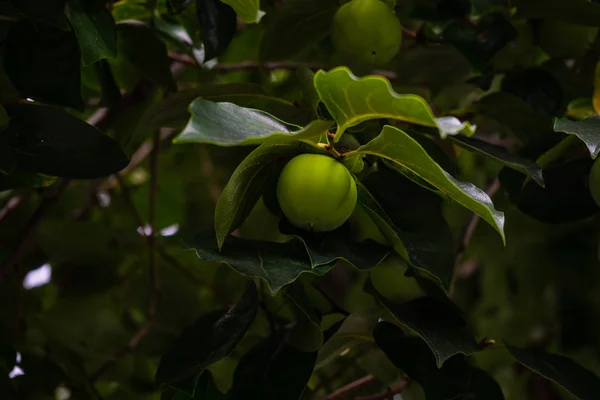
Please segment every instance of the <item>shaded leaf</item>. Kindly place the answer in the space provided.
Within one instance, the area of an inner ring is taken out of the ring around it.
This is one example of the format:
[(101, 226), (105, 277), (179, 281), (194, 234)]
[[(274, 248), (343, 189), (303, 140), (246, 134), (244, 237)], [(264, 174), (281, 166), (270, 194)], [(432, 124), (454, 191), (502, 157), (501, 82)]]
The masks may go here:
[(61, 29), (68, 30), (69, 26), (65, 13), (65, 6), (68, 0), (46, 0), (41, 2), (37, 0), (11, 0), (11, 4), (17, 9), (31, 19), (35, 21), (44, 22)]
[(320, 99), (318, 94), (313, 84), (314, 80), (314, 75), (313, 71), (305, 67), (301, 67), (296, 72), (296, 76), (299, 82), (302, 92), (302, 105), (310, 110), (313, 117), (317, 117), (317, 110)]
[(18, 162), (19, 155), (17, 151), (16, 151), (1, 139), (0, 140), (0, 174), (9, 174), (13, 172)]
[(236, 13), (231, 6), (220, 0), (196, 0), (196, 8), (197, 16), (203, 35), (203, 41), (205, 49), (205, 60), (209, 60), (220, 55), (228, 46), (232, 40), (236, 32), (237, 26), (237, 18)]
[(529, 349), (525, 349), (513, 346), (507, 343), (506, 348), (516, 360), (528, 368), (561, 386), (580, 400), (589, 400), (596, 399), (600, 393), (600, 378), (590, 371), (584, 368), (567, 357), (538, 350)]
[(222, 146), (256, 145), (271, 139), (279, 140), (290, 139), (305, 141), (312, 143), (317, 143), (324, 132), (333, 125), (331, 121), (318, 120), (314, 121), (304, 128), (287, 124), (262, 111), (238, 106), (236, 104), (223, 102), (217, 103), (197, 97), (190, 105), (190, 112), (192, 116), (188, 124), (180, 134), (173, 141), (177, 143), (186, 143), (190, 142), (214, 144)]
[(16, 362), (16, 358), (17, 354), (14, 348), (4, 343), (0, 343), (0, 375), (5, 373), (8, 374), (13, 368)]
[(68, 106), (83, 111), (84, 105), (81, 96), (81, 77), (80, 52), (78, 43), (74, 33), (56, 28), (42, 25), (36, 26), (25, 19), (12, 25), (4, 45), (4, 68), (11, 82), (23, 96), (42, 100), (62, 106)]
[(335, 141), (339, 140), (342, 134), (349, 128), (367, 120), (385, 118), (394, 119), (421, 125), (437, 128), (442, 138), (448, 135), (457, 133), (454, 126), (449, 132), (439, 123), (425, 100), (419, 96), (411, 94), (400, 95), (395, 92), (387, 79), (381, 76), (372, 75), (361, 78), (356, 77), (347, 67), (338, 67), (327, 72), (320, 70), (315, 74), (314, 85), (322, 101), (338, 124)]
[(478, 344), (475, 340), (457, 306), (447, 301), (442, 301), (432, 297), (422, 297), (400, 304), (392, 302), (381, 296), (368, 280), (364, 290), (376, 296), (380, 303), (388, 309), (400, 323), (417, 333), (427, 344), (435, 356), (437, 366), (441, 368), (448, 359), (457, 354), (471, 355), (479, 350)]
[(479, 215), (487, 222), (498, 231), (505, 242), (504, 227), (504, 214), (496, 209), (488, 195), (483, 191), (470, 183), (458, 181), (441, 168), (425, 151), (421, 145), (401, 130), (390, 126), (385, 126), (380, 135), (365, 145), (356, 150), (356, 154), (370, 154), (387, 159), (408, 169), (441, 191), (460, 204)]
[(249, 281), (246, 285), (245, 292), (237, 303), (227, 310), (218, 310), (200, 318), (190, 326), (184, 329), (177, 340), (161, 358), (156, 374), (155, 380), (160, 383), (175, 384), (186, 379), (197, 375), (205, 368), (218, 361), (228, 355), (243, 337), (255, 318), (258, 308), (258, 294), (255, 284)]
[(113, 107), (122, 97), (120, 89), (116, 82), (109, 63), (103, 59), (94, 64), (96, 74), (97, 74), (101, 89), (102, 95), (100, 105), (106, 107)]
[(480, 369), (468, 366), (462, 354), (450, 358), (440, 369), (436, 364), (435, 360), (429, 348), (420, 338), (405, 336), (401, 329), (388, 322), (380, 322), (373, 332), (374, 340), (396, 367), (402, 370), (413, 380), (423, 387), (427, 400), (503, 400), (504, 396), (500, 387), (487, 373)]
[(547, 1), (543, 0), (529, 0), (527, 1), (519, 1), (516, 18), (523, 17), (528, 19), (537, 18), (550, 18), (587, 26), (600, 26), (600, 5), (592, 1), (580, 0), (572, 0), (568, 1), (556, 0)]
[(128, 166), (129, 160), (115, 141), (96, 128), (73, 116), (59, 109), (48, 107), (26, 104), (14, 104), (5, 106), (12, 120), (4, 134), (11, 146), (20, 153), (18, 168), (26, 171), (74, 179), (91, 179), (110, 175)]
[(260, 146), (251, 153), (238, 165), (221, 194), (216, 206), (214, 223), (218, 248), (222, 247), (225, 240), (231, 232), (241, 225), (256, 203), (262, 192), (262, 188), (269, 175), (269, 169), (286, 162), (286, 160), (300, 153), (302, 147), (297, 143), (289, 144), (264, 144)]
[(277, 61), (293, 58), (299, 54), (319, 44), (330, 32), (332, 22), (339, 5), (338, 0), (292, 0), (286, 2), (278, 9), (267, 27), (260, 45), (260, 59), (264, 61), (269, 60)]
[(600, 117), (596, 116), (583, 120), (575, 121), (564, 118), (556, 119), (554, 123), (554, 130), (577, 136), (586, 146), (590, 153), (592, 159), (596, 158), (600, 152)]
[(31, 172), (13, 171), (11, 174), (7, 175), (0, 174), (0, 192), (3, 191), (29, 186), (28, 187), (36, 188), (47, 187), (51, 185), (56, 181), (56, 177), (40, 174), (38, 174)]
[(231, 6), (235, 11), (238, 16), (246, 23), (257, 23), (261, 17), (260, 4), (260, 0), (220, 0)]
[(458, 145), (485, 155), (497, 161), (506, 166), (522, 173), (530, 177), (540, 186), (544, 188), (544, 181), (542, 168), (534, 161), (519, 155), (508, 151), (503, 147), (491, 144), (481, 140), (460, 135), (452, 136), (452, 139)]
[(68, 5), (68, 11), (69, 20), (75, 32), (81, 51), (83, 65), (87, 66), (92, 64), (99, 60), (116, 56), (117, 50), (117, 36), (115, 23), (111, 15), (102, 2), (94, 0), (82, 3), (74, 2)]
[(318, 352), (305, 352), (298, 350), (286, 342), (286, 331), (280, 331), (256, 345), (242, 357), (234, 373), (233, 384), (227, 398), (231, 400), (254, 399), (299, 399), (303, 393), (314, 368)]
[(323, 259), (321, 263), (312, 262), (307, 253), (304, 245), (297, 240), (281, 243), (242, 239), (231, 236), (226, 240), (225, 245), (220, 251), (217, 247), (213, 232), (211, 232), (206, 234), (200, 234), (184, 241), (182, 247), (186, 249), (194, 249), (200, 259), (205, 261), (225, 263), (240, 274), (251, 277), (259, 277), (265, 280), (273, 294), (277, 293), (282, 287), (293, 282), (303, 273), (310, 273), (320, 276), (328, 272), (333, 266), (336, 258), (329, 259), (326, 264)]

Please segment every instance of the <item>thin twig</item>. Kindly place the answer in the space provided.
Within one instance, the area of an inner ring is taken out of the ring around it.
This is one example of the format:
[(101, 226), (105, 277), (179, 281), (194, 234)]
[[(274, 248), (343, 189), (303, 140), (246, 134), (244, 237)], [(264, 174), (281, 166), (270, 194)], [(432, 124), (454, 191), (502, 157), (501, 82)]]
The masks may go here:
[(372, 375), (368, 375), (361, 378), (346, 385), (327, 396), (324, 400), (333, 400), (345, 397), (348, 393), (375, 382), (376, 378)]
[(393, 399), (394, 396), (401, 393), (411, 385), (412, 381), (410, 378), (404, 378), (399, 382), (390, 387), (387, 391), (375, 394), (364, 396), (360, 396), (355, 398), (355, 400), (378, 400)]

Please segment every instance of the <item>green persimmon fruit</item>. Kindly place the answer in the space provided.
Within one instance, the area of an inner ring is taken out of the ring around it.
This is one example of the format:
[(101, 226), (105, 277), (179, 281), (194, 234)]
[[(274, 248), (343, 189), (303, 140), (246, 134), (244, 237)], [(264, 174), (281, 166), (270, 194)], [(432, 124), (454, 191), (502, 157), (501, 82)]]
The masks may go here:
[(301, 154), (291, 159), (284, 167), (280, 175), (277, 186), (277, 197), (283, 213), (294, 226), (311, 231), (322, 232), (334, 230), (343, 224), (352, 214), (357, 202), (357, 189), (354, 179), (346, 167), (335, 159), (326, 155), (314, 154)]
[(600, 207), (600, 158), (597, 158), (592, 167), (589, 177), (589, 184), (590, 192), (596, 204)]
[(384, 64), (393, 58), (399, 50), (402, 40), (402, 30), (400, 22), (387, 4), (380, 0), (353, 0), (341, 6), (335, 14), (332, 26), (332, 39), (335, 47), (341, 54), (360, 62), (372, 65), (380, 65)]

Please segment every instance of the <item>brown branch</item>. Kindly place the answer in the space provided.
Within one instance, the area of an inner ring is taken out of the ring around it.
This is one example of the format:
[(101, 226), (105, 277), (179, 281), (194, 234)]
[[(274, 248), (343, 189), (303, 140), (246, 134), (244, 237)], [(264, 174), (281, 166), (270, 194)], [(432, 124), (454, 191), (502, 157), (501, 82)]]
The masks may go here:
[(404, 378), (399, 382), (390, 387), (387, 391), (376, 394), (369, 395), (356, 397), (355, 400), (379, 400), (392, 399), (396, 395), (401, 393), (411, 385), (412, 381), (410, 378)]
[(361, 378), (346, 385), (327, 396), (324, 400), (333, 400), (345, 397), (348, 393), (356, 390), (362, 387), (370, 384), (377, 379), (372, 375), (368, 375)]

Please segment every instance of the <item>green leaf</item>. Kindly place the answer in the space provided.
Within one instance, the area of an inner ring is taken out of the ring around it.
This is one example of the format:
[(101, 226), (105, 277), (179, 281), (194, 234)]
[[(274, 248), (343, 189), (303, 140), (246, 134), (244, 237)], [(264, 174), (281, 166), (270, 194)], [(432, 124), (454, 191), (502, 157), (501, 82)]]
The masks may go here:
[(289, 144), (264, 144), (260, 146), (251, 153), (238, 165), (221, 194), (216, 205), (214, 223), (218, 248), (222, 247), (225, 240), (232, 231), (239, 227), (249, 214), (261, 195), (263, 186), (268, 178), (270, 169), (301, 152), (301, 148), (299, 142)]
[(56, 181), (56, 177), (49, 176), (30, 172), (14, 171), (8, 175), (0, 174), (0, 192), (4, 191), (29, 186), (27, 187), (39, 188), (51, 186)]
[(65, 6), (68, 0), (46, 0), (41, 2), (37, 0), (11, 0), (11, 4), (17, 9), (31, 19), (40, 22), (44, 22), (62, 30), (69, 30), (70, 28), (65, 15)]
[(81, 71), (79, 46), (74, 33), (49, 26), (41, 25), (35, 26), (27, 20), (23, 20), (13, 25), (4, 44), (4, 67), (11, 82), (23, 96), (42, 100), (62, 106), (72, 107), (78, 110), (83, 110), (84, 106), (81, 94)]
[(365, 291), (374, 295), (382, 305), (388, 309), (399, 322), (421, 336), (434, 354), (437, 366), (441, 368), (446, 361), (456, 354), (470, 355), (480, 350), (478, 345), (468, 327), (458, 307), (447, 301), (442, 301), (432, 297), (422, 297), (400, 304), (392, 302), (385, 298), (367, 281)]
[(176, 90), (176, 83), (172, 75), (166, 47), (152, 28), (138, 21), (125, 21), (117, 24), (117, 50), (119, 59), (125, 60), (144, 76), (159, 84), (164, 86), (170, 90)]
[(33, 172), (72, 179), (91, 179), (110, 175), (126, 167), (130, 162), (117, 143), (111, 138), (99, 130), (83, 121), (56, 108), (26, 104), (13, 104), (5, 106), (12, 120), (4, 133), (9, 145), (19, 153), (19, 161), (18, 168), (28, 172)]
[[(370, 154), (387, 159), (408, 169), (441, 191), (460, 204), (476, 213), (497, 230), (505, 243), (504, 226), (504, 214), (496, 210), (489, 196), (471, 183), (458, 181), (441, 168), (426, 152), (421, 145), (404, 132), (392, 126), (384, 126), (380, 135), (365, 145), (356, 150), (356, 154)], [(349, 152), (348, 156), (355, 152)]]
[[(417, 225), (413, 222), (405, 224), (413, 229), (410, 230), (402, 227), (390, 217), (386, 211), (369, 190), (361, 183), (357, 183), (358, 202), (378, 228), (382, 234), (394, 249), (407, 259), (413, 267), (423, 270), (438, 278), (444, 287), (449, 288), (455, 263), (453, 240), (448, 228), (439, 212), (435, 212), (431, 207), (423, 208), (429, 201), (424, 201), (422, 193), (414, 190), (406, 193), (407, 198), (414, 198), (427, 215), (418, 215), (423, 218)], [(414, 207), (395, 206), (399, 199), (398, 193), (393, 192), (383, 198), (386, 189), (384, 185), (394, 181), (394, 187), (405, 187), (406, 183), (401, 186), (400, 182), (391, 180), (389, 174), (383, 175), (380, 179), (376, 173), (366, 179), (363, 183), (373, 188), (373, 193), (378, 193), (381, 200), (386, 200), (391, 212), (404, 214), (413, 213)], [(399, 223), (403, 222), (400, 218), (396, 217)], [(434, 218), (437, 213), (438, 218)]]
[(95, 71), (99, 81), (102, 94), (102, 97), (100, 102), (100, 106), (108, 107), (110, 108), (115, 106), (122, 98), (121, 92), (116, 82), (109, 63), (104, 58), (94, 64)]
[(220, 0), (196, 0), (196, 11), (199, 24), (203, 34), (203, 41), (205, 49), (205, 60), (210, 60), (220, 55), (228, 46), (235, 35), (237, 28), (237, 14), (231, 6)]
[(260, 59), (264, 61), (269, 60), (275, 61), (289, 59), (316, 46), (329, 35), (332, 22), (339, 5), (338, 0), (291, 0), (286, 2), (276, 12), (266, 30), (260, 45)]
[(537, 350), (519, 348), (506, 343), (506, 348), (517, 361), (532, 370), (544, 377), (556, 383), (580, 400), (591, 400), (597, 398), (600, 391), (600, 378), (590, 371), (584, 368), (567, 357), (560, 355)]
[(313, 71), (305, 67), (301, 67), (296, 72), (296, 76), (299, 82), (302, 92), (302, 105), (310, 110), (312, 115), (315, 117), (318, 115), (317, 112), (318, 105), (320, 101), (319, 95), (316, 90), (313, 83), (314, 81), (314, 75)]
[(228, 400), (263, 399), (286, 399), (293, 400), (300, 399), (311, 375), (317, 358), (317, 352), (305, 352), (298, 350), (286, 342), (287, 331), (280, 331), (256, 345), (242, 357), (234, 373), (233, 385), (228, 395)]
[(460, 135), (452, 136), (452, 139), (457, 145), (482, 154), (497, 161), (506, 166), (522, 173), (533, 179), (539, 186), (544, 187), (544, 181), (542, 168), (534, 161), (514, 153), (508, 152), (505, 148), (491, 144), (481, 140)]
[(156, 374), (155, 381), (159, 383), (165, 383), (173, 385), (186, 379), (197, 375), (204, 369), (228, 355), (241, 340), (254, 320), (257, 312), (259, 303), (258, 294), (255, 284), (249, 281), (246, 285), (245, 292), (237, 303), (227, 310), (218, 310), (202, 317), (183, 330), (177, 340), (161, 358)]
[(227, 4), (231, 6), (235, 11), (238, 16), (246, 23), (256, 23), (259, 21), (263, 14), (260, 10), (260, 0), (221, 0), (222, 2)]
[(361, 78), (356, 77), (347, 67), (337, 67), (327, 72), (320, 70), (315, 74), (314, 85), (322, 101), (338, 124), (335, 141), (339, 140), (342, 134), (349, 128), (367, 120), (385, 118), (394, 119), (430, 127), (437, 128), (444, 139), (447, 135), (455, 134), (464, 129), (464, 126), (449, 126), (439, 123), (425, 100), (419, 96), (410, 94), (401, 95), (395, 92), (387, 79), (381, 76), (372, 75)]
[(600, 4), (584, 0), (572, 0), (568, 1), (558, 0), (529, 0), (527, 1), (520, 1), (518, 5), (516, 18), (536, 19), (545, 18), (560, 20), (576, 24), (590, 26), (600, 26)]
[(554, 130), (560, 132), (564, 132), (571, 135), (574, 135), (582, 141), (587, 147), (590, 153), (592, 160), (596, 158), (600, 152), (600, 117), (596, 116), (584, 120), (574, 121), (564, 118), (556, 119), (554, 123)]
[(403, 371), (413, 380), (423, 387), (427, 400), (469, 399), (474, 400), (505, 400), (502, 391), (497, 382), (482, 370), (468, 365), (462, 355), (458, 355), (451, 358), (441, 367), (437, 366), (434, 358), (426, 344), (419, 338), (405, 336), (401, 329), (388, 322), (380, 322), (376, 327), (373, 333), (375, 341), (395, 366)]
[(319, 276), (323, 275), (333, 268), (336, 258), (329, 259), (327, 263), (317, 264), (310, 259), (303, 244), (297, 240), (281, 243), (242, 239), (232, 236), (227, 239), (223, 248), (219, 251), (213, 232), (201, 234), (184, 241), (182, 247), (186, 249), (194, 249), (200, 259), (210, 262), (217, 262), (226, 264), (239, 273), (249, 277), (260, 277), (266, 281), (272, 294), (276, 294), (281, 288), (293, 282), (303, 273), (311, 273)]
[(270, 139), (291, 139), (305, 141), (309, 143), (317, 143), (323, 133), (332, 126), (332, 122), (321, 120), (314, 121), (304, 128), (287, 124), (262, 111), (238, 106), (232, 103), (223, 102), (217, 103), (197, 97), (190, 105), (190, 112), (192, 116), (188, 124), (180, 134), (174, 139), (174, 143), (187, 143), (191, 142), (215, 144), (221, 146), (256, 145)]
[(80, 46), (82, 57), (82, 62), (84, 66), (90, 65), (101, 59), (116, 57), (117, 51), (117, 36), (115, 23), (111, 14), (101, 2), (95, 1), (82, 3), (83, 5), (74, 2), (68, 5), (68, 16)]
[(8, 175), (13, 172), (18, 163), (19, 156), (18, 152), (11, 147), (0, 137), (0, 174)]

